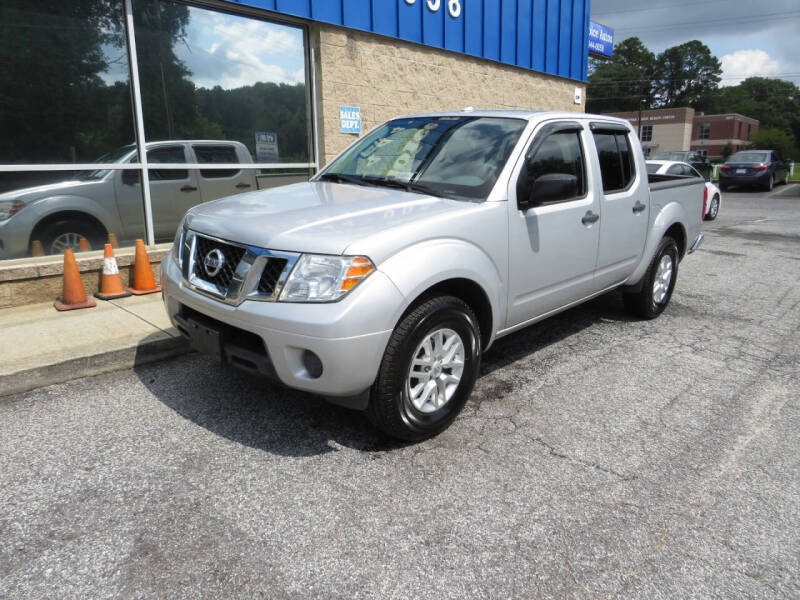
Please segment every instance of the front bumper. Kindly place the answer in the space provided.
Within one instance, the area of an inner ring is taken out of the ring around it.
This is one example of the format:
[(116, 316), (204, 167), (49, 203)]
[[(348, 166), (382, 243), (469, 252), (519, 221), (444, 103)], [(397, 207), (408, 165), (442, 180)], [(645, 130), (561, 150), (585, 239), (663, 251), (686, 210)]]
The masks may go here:
[[(263, 341), (267, 361), (253, 361), (258, 371), (268, 375), (271, 368), (279, 380), (289, 387), (335, 398), (347, 398), (362, 395), (374, 383), (387, 343), (395, 325), (393, 319), (406, 300), (384, 273), (376, 271), (343, 300), (334, 303), (312, 304), (269, 302), (246, 300), (235, 307), (200, 294), (188, 288), (183, 282), (180, 271), (172, 256), (168, 253), (162, 264), (162, 282), (167, 313), (176, 328), (186, 327), (186, 314), (198, 313), (226, 325), (254, 334)], [(306, 351), (313, 353), (321, 364), (321, 374), (309, 369)], [(230, 363), (239, 366), (234, 359)]]
[(28, 222), (26, 218), (25, 211), (22, 211), (6, 220), (0, 221), (0, 260), (24, 257), (29, 255), (29, 239), (33, 224)]

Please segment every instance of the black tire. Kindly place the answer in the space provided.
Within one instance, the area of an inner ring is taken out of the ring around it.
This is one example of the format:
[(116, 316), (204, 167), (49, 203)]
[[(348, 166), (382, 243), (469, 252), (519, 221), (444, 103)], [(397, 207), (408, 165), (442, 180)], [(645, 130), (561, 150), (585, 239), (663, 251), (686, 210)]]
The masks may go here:
[[(662, 313), (670, 301), (678, 275), (679, 251), (675, 240), (669, 236), (665, 236), (660, 243), (653, 259), (645, 275), (641, 291), (623, 294), (624, 303), (628, 311), (635, 315), (644, 319), (654, 319)], [(672, 268), (671, 277), (664, 297), (660, 302), (656, 302), (654, 295), (654, 286), (660, 263), (663, 257), (668, 255), (672, 259)]]
[[(61, 220), (52, 221), (36, 229), (31, 237), (32, 241), (37, 239), (42, 242), (46, 254), (60, 254), (64, 251), (59, 242), (59, 248), (54, 247), (57, 241), (68, 233), (78, 237), (85, 237), (88, 241), (91, 249), (102, 249), (105, 238), (105, 232), (94, 223), (73, 218), (68, 218)], [(77, 244), (67, 246), (76, 251), (78, 250)]]
[(775, 183), (775, 178), (774, 174), (771, 174), (768, 179), (766, 184), (764, 184), (764, 189), (767, 191), (772, 191), (774, 187)]
[(788, 185), (790, 182), (790, 175), (788, 171), (787, 172), (783, 181), (783, 185)]
[(720, 199), (720, 195), (716, 194), (712, 197), (711, 205), (708, 212), (705, 217), (705, 220), (711, 221), (715, 220), (718, 214)]
[[(408, 441), (418, 441), (435, 436), (447, 428), (462, 410), (472, 390), (479, 371), (481, 356), (480, 328), (476, 316), (467, 304), (454, 296), (438, 296), (426, 301), (407, 314), (395, 328), (385, 351), (377, 378), (371, 390), (367, 416), (376, 427), (392, 437)], [(406, 384), (414, 353), (426, 337), (444, 327), (457, 333), (464, 347), (464, 364), (461, 378), (449, 400), (433, 412), (422, 412), (411, 402)]]

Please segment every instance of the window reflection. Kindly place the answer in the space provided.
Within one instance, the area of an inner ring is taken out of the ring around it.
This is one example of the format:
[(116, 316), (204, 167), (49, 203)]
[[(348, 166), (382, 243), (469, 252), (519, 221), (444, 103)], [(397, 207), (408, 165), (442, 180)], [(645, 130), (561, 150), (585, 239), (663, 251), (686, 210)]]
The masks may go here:
[(0, 163), (15, 164), (91, 162), (100, 156), (133, 140), (134, 132), (123, 16), (121, 0), (3, 0), (0, 4), (0, 144)]
[[(165, 0), (135, 0), (134, 8), (137, 49), (146, 136), (148, 140), (186, 140), (193, 139), (234, 141), (242, 143), (252, 157), (258, 158), (256, 138), (269, 139), (268, 158), (259, 162), (308, 162), (310, 157), (304, 46), (302, 29), (175, 3)], [(222, 162), (213, 158), (201, 162)]]
[[(107, 241), (124, 246), (133, 244), (136, 238), (144, 238), (143, 200), (136, 170), (103, 170), (75, 172), (67, 171), (2, 173), (5, 190), (0, 196), (0, 260), (37, 255), (61, 254), (66, 247), (77, 251), (100, 250)], [(30, 185), (31, 181), (44, 179), (50, 180), (47, 185)]]

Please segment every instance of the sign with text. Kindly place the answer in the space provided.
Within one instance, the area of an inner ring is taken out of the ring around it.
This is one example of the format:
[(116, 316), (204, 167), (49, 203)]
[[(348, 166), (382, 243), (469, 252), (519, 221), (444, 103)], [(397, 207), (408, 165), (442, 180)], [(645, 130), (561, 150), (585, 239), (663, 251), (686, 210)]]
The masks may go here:
[(357, 134), (361, 134), (361, 120), (360, 107), (346, 106), (340, 106), (340, 130), (342, 133)]
[(614, 31), (608, 27), (591, 21), (589, 25), (588, 42), (589, 53), (601, 57), (609, 57), (613, 56), (614, 36)]
[(279, 162), (278, 138), (277, 133), (271, 132), (255, 131), (256, 149), (256, 162), (262, 163)]

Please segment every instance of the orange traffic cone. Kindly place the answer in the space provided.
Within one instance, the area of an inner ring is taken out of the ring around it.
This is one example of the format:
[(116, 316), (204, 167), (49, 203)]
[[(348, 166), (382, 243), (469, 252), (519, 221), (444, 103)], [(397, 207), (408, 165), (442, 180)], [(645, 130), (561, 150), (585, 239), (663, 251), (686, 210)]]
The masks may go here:
[(63, 289), (61, 298), (54, 302), (54, 306), (57, 310), (62, 311), (93, 307), (97, 306), (95, 300), (91, 298), (87, 298), (83, 284), (80, 275), (74, 253), (72, 249), (66, 249), (64, 252)]
[(39, 257), (45, 255), (43, 246), (41, 241), (37, 240), (33, 240), (31, 243), (31, 255), (35, 257)]
[(88, 240), (84, 237), (80, 237), (79, 240), (79, 251), (88, 251), (91, 249)]
[(156, 284), (147, 252), (142, 238), (136, 240), (134, 269), (132, 286), (125, 288), (131, 293), (137, 295), (141, 295), (160, 292), (162, 287)]
[(130, 292), (124, 290), (118, 267), (111, 244), (106, 243), (104, 247), (104, 258), (100, 291), (95, 293), (95, 297), (105, 300), (108, 300), (130, 296)]
[(119, 243), (116, 234), (112, 232), (111, 231), (108, 235), (108, 244), (110, 244), (114, 249), (118, 249), (119, 247)]

